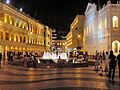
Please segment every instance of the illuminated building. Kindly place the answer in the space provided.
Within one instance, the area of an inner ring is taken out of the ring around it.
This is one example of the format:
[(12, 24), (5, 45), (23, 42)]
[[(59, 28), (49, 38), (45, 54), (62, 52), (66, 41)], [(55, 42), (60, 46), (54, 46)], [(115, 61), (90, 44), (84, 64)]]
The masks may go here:
[(57, 33), (55, 29), (53, 29), (52, 32), (52, 45), (55, 45), (55, 40), (57, 40)]
[(7, 58), (7, 53), (9, 52), (13, 52), (17, 51), (18, 53), (18, 51), (24, 53), (26, 51), (30, 52), (34, 51), (39, 53), (38, 54), (44, 51), (44, 25), (31, 17), (18, 9), (17, 9), (14, 7), (10, 5), (4, 4), (1, 2), (0, 3), (0, 51), (2, 52), (4, 60), (5, 59)]
[(45, 26), (45, 32), (44, 30), (45, 34), (44, 32), (45, 42), (44, 40), (45, 47), (45, 51), (51, 51), (52, 39), (52, 29), (47, 26)]
[(57, 50), (58, 48), (58, 51), (62, 51), (66, 52), (66, 40), (55, 40), (55, 46)]
[(84, 22), (85, 16), (83, 15), (77, 15), (73, 21), (70, 27), (70, 32), (67, 34), (66, 39), (66, 47), (69, 55), (70, 52), (72, 52), (78, 48), (76, 47), (81, 47), (82, 50), (83, 48), (83, 28), (84, 30), (83, 25), (84, 27)]
[(119, 22), (120, 18), (120, 4), (118, 1), (117, 4), (111, 4), (111, 1), (109, 1), (108, 0), (107, 5), (103, 5), (102, 10), (101, 8), (98, 12), (97, 10), (97, 6), (94, 4), (88, 3), (88, 5), (85, 12), (86, 20), (85, 18), (84, 29), (84, 48), (88, 53), (90, 55), (94, 55), (96, 51), (106, 51), (104, 52), (108, 51), (113, 50), (113, 52), (117, 55), (119, 50), (120, 50), (120, 21)]

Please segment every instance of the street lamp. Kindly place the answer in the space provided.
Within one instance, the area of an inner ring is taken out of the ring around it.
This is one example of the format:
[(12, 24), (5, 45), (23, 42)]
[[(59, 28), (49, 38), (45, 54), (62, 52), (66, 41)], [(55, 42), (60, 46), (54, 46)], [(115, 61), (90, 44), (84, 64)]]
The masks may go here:
[(11, 1), (7, 0), (6, 3), (9, 4), (10, 2)]
[(20, 8), (20, 12), (22, 12), (22, 10), (24, 9)]
[(82, 37), (80, 36), (82, 35), (78, 35), (78, 38)]

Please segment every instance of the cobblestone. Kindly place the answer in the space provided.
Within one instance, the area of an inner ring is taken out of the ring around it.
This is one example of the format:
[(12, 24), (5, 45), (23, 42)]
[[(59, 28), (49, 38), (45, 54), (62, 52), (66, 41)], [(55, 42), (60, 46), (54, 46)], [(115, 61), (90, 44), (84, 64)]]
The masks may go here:
[(37, 68), (27, 68), (23, 66), (13, 66), (6, 63), (4, 64), (2, 64), (2, 68), (0, 70), (0, 90), (120, 90), (120, 81), (118, 78), (118, 69), (116, 69), (116, 71), (115, 84), (112, 84), (112, 83), (108, 81), (108, 79), (104, 74), (104, 72), (102, 76), (99, 75), (100, 71), (96, 72), (94, 69), (94, 66), (85, 67), (75, 68), (48, 68), (50, 69), (44, 68), (45, 69)]

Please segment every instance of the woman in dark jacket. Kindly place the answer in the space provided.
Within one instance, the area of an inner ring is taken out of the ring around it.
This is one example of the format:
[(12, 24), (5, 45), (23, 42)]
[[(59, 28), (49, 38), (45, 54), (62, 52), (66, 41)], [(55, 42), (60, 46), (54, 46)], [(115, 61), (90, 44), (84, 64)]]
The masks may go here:
[(111, 72), (112, 74), (112, 81), (114, 84), (115, 71), (116, 63), (116, 59), (115, 61), (116, 57), (113, 53), (113, 51), (110, 51), (109, 59), (110, 59), (109, 67), (109, 71), (108, 76), (110, 81), (111, 77)]

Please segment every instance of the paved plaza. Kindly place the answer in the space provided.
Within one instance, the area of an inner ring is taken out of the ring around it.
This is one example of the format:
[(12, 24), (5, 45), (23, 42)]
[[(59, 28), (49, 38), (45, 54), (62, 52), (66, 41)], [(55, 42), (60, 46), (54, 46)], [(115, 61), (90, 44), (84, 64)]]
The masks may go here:
[(72, 68), (48, 68), (50, 69), (44, 68), (45, 69), (39, 68), (27, 68), (23, 66), (12, 66), (8, 64), (6, 62), (2, 64), (2, 68), (0, 70), (0, 90), (120, 90), (120, 81), (118, 78), (118, 69), (116, 69), (116, 71), (115, 84), (112, 84), (112, 83), (108, 81), (108, 79), (105, 75), (101, 76), (100, 76), (99, 72), (101, 71), (97, 72), (94, 70), (94, 66), (90, 65), (88, 67)]

